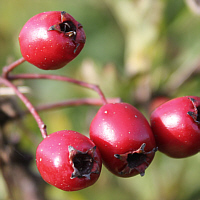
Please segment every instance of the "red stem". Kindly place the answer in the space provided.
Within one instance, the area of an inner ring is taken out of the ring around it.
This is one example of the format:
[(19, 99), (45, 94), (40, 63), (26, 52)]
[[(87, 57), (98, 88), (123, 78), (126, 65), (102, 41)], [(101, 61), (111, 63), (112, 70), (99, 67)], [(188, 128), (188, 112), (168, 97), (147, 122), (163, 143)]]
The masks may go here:
[(1, 83), (13, 89), (16, 94), (22, 101), (28, 109), (35, 119), (38, 125), (41, 132), (43, 138), (46, 138), (47, 137), (46, 126), (36, 111), (34, 107), (31, 103), (18, 89), (15, 85), (14, 85), (8, 80), (6, 78), (0, 77), (0, 83)]
[[(58, 102), (49, 104), (41, 105), (35, 107), (36, 110), (39, 111), (54, 109), (56, 108), (56, 109), (61, 107), (68, 106), (74, 106), (87, 105), (91, 105), (98, 106), (102, 105), (102, 101), (98, 99), (90, 98), (85, 98), (81, 99), (73, 99), (65, 101)], [(122, 100), (119, 98), (109, 98), (107, 99), (108, 103), (118, 103)]]
[(91, 84), (86, 82), (80, 81), (69, 77), (56, 75), (46, 74), (20, 74), (16, 75), (10, 75), (9, 74), (8, 79), (12, 80), (17, 79), (50, 79), (55, 80), (68, 82), (79, 85), (83, 87), (85, 87), (95, 91), (98, 93), (104, 105), (107, 104), (107, 101), (103, 93), (99, 87), (98, 85)]
[(25, 63), (25, 59), (23, 57), (19, 59), (7, 66), (3, 67), (2, 77), (5, 78), (7, 78), (9, 73), (15, 68), (19, 65), (23, 63), (24, 61)]

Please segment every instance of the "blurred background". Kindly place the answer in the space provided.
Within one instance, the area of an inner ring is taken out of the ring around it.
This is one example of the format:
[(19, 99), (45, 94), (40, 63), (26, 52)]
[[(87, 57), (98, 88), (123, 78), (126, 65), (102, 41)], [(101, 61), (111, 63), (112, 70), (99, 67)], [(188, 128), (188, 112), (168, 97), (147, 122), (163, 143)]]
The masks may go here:
[[(0, 0), (0, 63), (2, 67), (21, 57), (18, 41), (19, 32), (28, 19), (41, 12), (58, 10), (67, 12), (83, 25), (87, 38), (86, 44), (79, 56), (65, 67), (56, 71), (49, 71), (48, 73), (64, 75), (99, 85), (106, 97), (119, 97), (124, 101), (136, 106), (148, 119), (153, 108), (160, 103), (174, 97), (189, 95), (200, 96), (200, 14), (200, 0), (194, 0), (101, 0), (16, 0)], [(35, 153), (37, 146), (42, 139), (41, 135), (36, 123), (31, 115), (27, 115), (23, 120), (6, 124), (6, 131), (10, 139), (16, 143), (19, 149), (32, 157), (27, 168), (36, 176), (41, 184), (41, 193), (43, 193), (43, 199), (54, 200), (133, 200), (200, 200), (200, 155), (196, 155), (185, 159), (174, 159), (157, 152), (154, 160), (147, 170), (144, 177), (137, 176), (130, 178), (118, 178), (111, 174), (104, 167), (98, 181), (93, 186), (77, 192), (65, 192), (46, 184), (41, 180), (35, 164)], [(17, 84), (27, 86), (30, 90), (26, 95), (34, 105), (56, 102), (73, 98), (92, 97), (98, 98), (96, 92), (67, 83), (44, 80), (26, 80)], [(80, 106), (41, 112), (39, 113), (47, 126), (47, 130), (49, 134), (53, 132), (65, 129), (71, 129), (88, 135), (90, 123), (99, 108), (98, 106)], [(9, 188), (9, 182), (3, 170), (0, 174), (0, 200), (19, 199), (21, 190)], [(12, 72), (14, 73), (46, 73), (26, 62)], [(25, 109), (23, 104), (16, 98), (19, 108)], [(12, 190), (14, 197), (10, 199), (8, 191)], [(28, 184), (24, 179), (24, 185)], [(12, 173), (17, 175), (17, 171)]]

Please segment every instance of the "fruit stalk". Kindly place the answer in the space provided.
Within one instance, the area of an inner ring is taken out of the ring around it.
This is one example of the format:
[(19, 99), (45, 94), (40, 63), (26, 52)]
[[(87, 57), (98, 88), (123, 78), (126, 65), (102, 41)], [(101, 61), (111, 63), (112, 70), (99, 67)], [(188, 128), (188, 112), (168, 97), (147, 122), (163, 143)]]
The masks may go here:
[(35, 119), (38, 125), (41, 132), (43, 138), (46, 138), (47, 136), (46, 126), (42, 120), (32, 104), (31, 103), (26, 97), (26, 96), (21, 93), (15, 85), (14, 85), (8, 80), (2, 77), (0, 77), (0, 83), (1, 83), (13, 89), (16, 94), (22, 101), (28, 109)]
[(7, 78), (9, 73), (15, 68), (19, 65), (23, 63), (24, 61), (25, 63), (25, 61), (24, 57), (23, 57), (19, 59), (7, 66), (3, 67), (2, 77)]
[(48, 79), (61, 81), (68, 82), (78, 85), (83, 87), (88, 88), (96, 92), (97, 92), (100, 97), (101, 100), (104, 105), (107, 104), (107, 101), (103, 93), (99, 87), (98, 85), (92, 84), (85, 82), (77, 80), (76, 79), (64, 76), (57, 75), (45, 74), (19, 74), (15, 75), (10, 75), (7, 77), (11, 80), (18, 79)]
[[(102, 101), (100, 99), (92, 98), (83, 98), (79, 99), (72, 99), (64, 101), (63, 101), (47, 104), (35, 106), (35, 108), (37, 111), (41, 111), (48, 110), (57, 109), (61, 107), (72, 106), (89, 105), (97, 106), (101, 106), (102, 105)], [(109, 98), (107, 99), (108, 103), (119, 103), (121, 101), (120, 98)]]

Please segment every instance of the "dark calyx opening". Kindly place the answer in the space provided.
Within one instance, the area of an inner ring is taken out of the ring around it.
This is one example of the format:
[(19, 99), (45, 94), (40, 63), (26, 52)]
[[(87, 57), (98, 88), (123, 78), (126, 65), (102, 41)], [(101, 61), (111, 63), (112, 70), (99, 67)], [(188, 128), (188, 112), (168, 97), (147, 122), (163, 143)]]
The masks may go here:
[(196, 123), (200, 124), (200, 106), (197, 106), (197, 101), (195, 99), (191, 98), (189, 98), (191, 101), (194, 107), (194, 112), (190, 111), (189, 110), (187, 114), (191, 116)]
[(61, 31), (65, 33), (71, 33), (68, 35), (74, 37), (75, 40), (76, 36), (76, 27), (72, 21), (65, 21), (59, 24), (60, 28)]
[(200, 122), (200, 106), (198, 106), (197, 109), (197, 116), (196, 120), (199, 124)]
[(93, 167), (93, 159), (90, 155), (86, 154), (76, 154), (73, 159), (72, 161), (73, 161), (74, 166), (77, 170), (79, 175), (78, 177), (82, 177), (84, 175), (90, 174)]
[(139, 153), (134, 153), (132, 154), (128, 154), (127, 159), (128, 167), (130, 168), (134, 168), (140, 165), (146, 161), (147, 156), (145, 154)]

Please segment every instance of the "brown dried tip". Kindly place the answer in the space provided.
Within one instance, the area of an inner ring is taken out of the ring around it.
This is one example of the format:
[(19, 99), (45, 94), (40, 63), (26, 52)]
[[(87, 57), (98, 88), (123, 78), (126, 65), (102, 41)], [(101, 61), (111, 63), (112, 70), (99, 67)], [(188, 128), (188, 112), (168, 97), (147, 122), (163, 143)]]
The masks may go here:
[(143, 143), (138, 150), (134, 151), (132, 151), (122, 154), (116, 154), (113, 156), (125, 162), (125, 164), (123, 168), (119, 173), (122, 174), (130, 174), (132, 170), (136, 169), (140, 174), (142, 176), (144, 176), (145, 172), (145, 170), (149, 165), (148, 158), (147, 154), (155, 153), (157, 150), (157, 148), (155, 148), (151, 151), (147, 152), (144, 151), (144, 149), (146, 145), (147, 144)]
[(69, 153), (69, 158), (72, 164), (72, 166), (74, 170), (71, 176), (72, 179), (77, 177), (80, 178), (87, 177), (85, 178), (90, 179), (90, 175), (93, 173), (100, 173), (100, 170), (97, 162), (94, 158), (94, 155), (96, 150), (96, 146), (95, 146), (87, 151), (85, 152), (80, 151), (71, 146), (68, 147)]
[(192, 103), (194, 107), (194, 112), (190, 111), (187, 112), (187, 114), (193, 118), (194, 122), (198, 123), (199, 125), (200, 123), (200, 105), (198, 105), (196, 100), (192, 98), (188, 97)]

